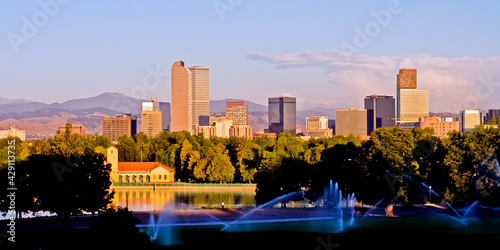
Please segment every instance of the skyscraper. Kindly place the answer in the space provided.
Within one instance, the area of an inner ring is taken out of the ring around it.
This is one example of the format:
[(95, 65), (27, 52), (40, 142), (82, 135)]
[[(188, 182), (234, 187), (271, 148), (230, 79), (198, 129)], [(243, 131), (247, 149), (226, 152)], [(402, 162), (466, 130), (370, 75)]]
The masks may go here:
[(483, 124), (483, 119), (481, 110), (475, 109), (471, 110), (461, 110), (460, 113), (460, 131), (464, 132), (467, 131), (474, 131), (475, 128), (480, 125)]
[(184, 61), (178, 61), (173, 64), (171, 71), (171, 132), (184, 131), (193, 132), (193, 107), (192, 103), (193, 99), (193, 93), (192, 74), (190, 70), (184, 66)]
[(269, 132), (278, 134), (282, 132), (287, 133), (294, 135), (296, 134), (296, 97), (276, 97), (274, 98), (268, 98), (268, 114)]
[(159, 105), (160, 110), (162, 113), (162, 131), (170, 131), (170, 103), (168, 102), (160, 102)]
[(367, 111), (367, 122), (368, 136), (374, 130), (381, 127), (390, 127), (395, 126), (395, 100), (393, 96), (379, 95), (369, 95), (364, 100), (364, 107)]
[(201, 66), (194, 66), (187, 68), (191, 71), (192, 77), (192, 90), (193, 118), (193, 130), (195, 125), (205, 126), (209, 125), (210, 108), (209, 101), (209, 68)]
[(226, 117), (229, 119), (233, 120), (233, 124), (236, 125), (247, 125), (248, 123), (248, 109), (247, 105), (244, 105), (243, 101), (227, 101), (226, 104)]
[(429, 117), (429, 99), (428, 90), (417, 90), (417, 74), (416, 69), (400, 69), (397, 78), (397, 124), (401, 127), (415, 127), (418, 123), (420, 117)]
[(162, 132), (162, 113), (159, 109), (159, 103), (155, 100), (151, 99), (151, 101), (146, 101), (142, 102), (141, 121), (141, 128), (142, 132), (146, 134), (150, 138), (151, 138)]
[(351, 135), (358, 136), (367, 136), (367, 110), (365, 109), (349, 108), (351, 109), (343, 109), (335, 111), (336, 118), (335, 125), (335, 135), (342, 135), (347, 136)]
[(178, 61), (173, 64), (171, 71), (171, 122), (170, 129), (172, 132), (179, 131), (187, 131), (193, 134), (196, 126), (197, 125), (205, 126), (209, 125), (210, 106), (209, 105), (209, 67), (195, 66), (186, 68), (183, 61)]

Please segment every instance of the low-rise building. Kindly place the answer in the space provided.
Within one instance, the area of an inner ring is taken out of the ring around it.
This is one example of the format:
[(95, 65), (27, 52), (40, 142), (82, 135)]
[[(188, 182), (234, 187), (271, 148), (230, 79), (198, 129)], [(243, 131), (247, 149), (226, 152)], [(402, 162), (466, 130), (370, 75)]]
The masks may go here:
[(137, 183), (159, 183), (174, 182), (174, 170), (166, 165), (156, 162), (118, 162), (118, 149), (114, 146), (110, 146), (107, 150), (106, 162), (111, 164), (111, 175), (110, 177), (112, 182)]
[(11, 126), (9, 130), (0, 130), (0, 139), (10, 137), (18, 137), (23, 141), (27, 140), (26, 139), (26, 134), (25, 130), (20, 130), (15, 127), (16, 126)]
[(435, 133), (436, 137), (443, 138), (444, 138), (448, 137), (448, 133), (454, 130), (458, 131), (460, 130), (458, 121), (454, 121), (453, 118), (437, 117), (420, 117), (419, 122), (420, 129), (421, 128), (433, 128)]
[[(85, 126), (83, 125), (72, 125), (71, 130), (70, 128), (70, 133), (73, 134), (77, 134), (81, 136), (85, 135)], [(58, 130), (58, 134), (64, 134), (66, 130), (66, 125), (60, 125)]]
[(229, 134), (231, 136), (239, 137), (239, 138), (243, 137), (249, 139), (250, 141), (253, 137), (253, 130), (251, 125), (234, 125), (230, 127)]

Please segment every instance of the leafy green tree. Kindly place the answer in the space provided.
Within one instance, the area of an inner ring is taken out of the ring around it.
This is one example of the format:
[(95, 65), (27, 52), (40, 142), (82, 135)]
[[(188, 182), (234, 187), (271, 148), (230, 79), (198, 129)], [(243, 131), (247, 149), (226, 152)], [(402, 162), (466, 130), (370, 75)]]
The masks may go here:
[(234, 173), (235, 169), (231, 163), (230, 159), (228, 155), (228, 151), (225, 146), (219, 143), (216, 147), (213, 147), (209, 149), (207, 157), (209, 159), (208, 164), (206, 170), (208, 180), (213, 182), (218, 181), (221, 183), (224, 182), (232, 182), (234, 178)]
[(118, 138), (118, 144), (117, 142), (116, 146), (118, 149), (119, 154), (118, 155), (118, 160), (121, 162), (133, 162), (139, 160), (140, 162), (140, 152), (137, 152), (137, 148), (134, 139), (131, 137), (123, 136)]
[(261, 161), (262, 153), (260, 146), (252, 141), (246, 141), (240, 151), (238, 155), (238, 163), (243, 181), (251, 183), (254, 179)]

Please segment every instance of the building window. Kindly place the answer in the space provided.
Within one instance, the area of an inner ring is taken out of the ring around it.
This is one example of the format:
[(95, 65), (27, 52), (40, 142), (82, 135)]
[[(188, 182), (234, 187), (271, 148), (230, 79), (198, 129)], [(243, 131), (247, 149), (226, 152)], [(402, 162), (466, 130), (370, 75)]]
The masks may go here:
[(148, 182), (149, 184), (150, 180), (150, 176), (148, 174), (146, 177), (146, 182)]
[(118, 182), (123, 182), (123, 179), (121, 175), (119, 176), (118, 177)]
[(164, 179), (166, 180), (167, 179), (167, 175), (164, 175)]
[(161, 180), (161, 175), (158, 175), (158, 179)]

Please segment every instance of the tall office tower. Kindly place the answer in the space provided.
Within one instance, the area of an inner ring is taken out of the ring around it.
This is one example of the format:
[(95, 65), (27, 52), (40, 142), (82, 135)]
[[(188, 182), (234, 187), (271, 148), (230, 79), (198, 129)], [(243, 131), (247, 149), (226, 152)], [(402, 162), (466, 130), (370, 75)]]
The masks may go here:
[(331, 137), (333, 134), (333, 130), (328, 127), (328, 117), (326, 116), (315, 116), (311, 117), (306, 117), (306, 136), (310, 136), (312, 138), (318, 138)]
[(168, 102), (160, 102), (159, 104), (159, 108), (162, 113), (162, 131), (170, 131), (170, 103)]
[(248, 123), (248, 109), (247, 105), (244, 105), (243, 101), (227, 101), (226, 104), (226, 114), (225, 116), (229, 119), (233, 120), (233, 124), (236, 125), (247, 125)]
[(485, 124), (492, 119), (495, 119), (500, 117), (500, 109), (489, 109), (488, 114), (487, 112), (484, 118), (484, 122)]
[(187, 68), (191, 71), (192, 77), (192, 85), (193, 123), (193, 130), (196, 125), (205, 126), (209, 125), (210, 108), (209, 99), (209, 68), (201, 66), (194, 66)]
[(187, 131), (193, 133), (193, 113), (193, 93), (192, 74), (190, 70), (184, 66), (184, 61), (176, 61), (171, 68), (171, 124), (170, 131), (174, 132), (179, 131)]
[(268, 98), (268, 114), (269, 132), (278, 134), (282, 132), (291, 134), (296, 135), (296, 97), (276, 97), (274, 98)]
[(350, 108), (350, 109), (335, 110), (336, 119), (335, 124), (335, 131), (336, 135), (342, 135), (347, 136), (351, 135), (358, 136), (367, 136), (367, 110), (365, 109)]
[(429, 99), (428, 90), (417, 90), (417, 74), (416, 69), (400, 69), (397, 78), (397, 125), (404, 128), (411, 127), (415, 127), (418, 123), (420, 117), (429, 117)]
[(158, 134), (162, 132), (162, 112), (158, 109), (160, 108), (159, 103), (155, 100), (151, 99), (150, 101), (146, 101), (142, 102), (141, 121), (141, 128), (142, 132), (146, 134), (150, 138), (152, 138)]
[(395, 126), (395, 100), (393, 96), (379, 95), (369, 95), (364, 100), (364, 107), (367, 111), (367, 122), (368, 136), (374, 130), (381, 127), (390, 127)]
[(482, 112), (477, 109), (473, 109), (475, 110), (461, 110), (460, 113), (460, 131), (464, 132), (467, 131), (472, 131), (478, 126), (482, 124), (483, 124), (482, 116)]
[(130, 137), (135, 135), (137, 131), (137, 117), (130, 114), (124, 114), (123, 116), (109, 117), (102, 117), (102, 130), (103, 136), (107, 137), (111, 142), (116, 143), (121, 136), (126, 136)]

